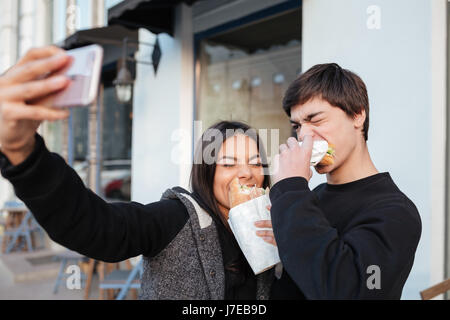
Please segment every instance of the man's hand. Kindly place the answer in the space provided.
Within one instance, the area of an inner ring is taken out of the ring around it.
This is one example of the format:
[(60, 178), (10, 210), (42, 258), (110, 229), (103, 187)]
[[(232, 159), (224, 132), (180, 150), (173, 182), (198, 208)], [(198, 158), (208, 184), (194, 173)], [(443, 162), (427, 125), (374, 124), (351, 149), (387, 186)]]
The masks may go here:
[(43, 101), (49, 102), (51, 95), (67, 87), (70, 81), (67, 77), (53, 74), (69, 65), (71, 58), (60, 48), (51, 46), (31, 50), (15, 65), (0, 77), (0, 149), (6, 155), (13, 165), (17, 165), (27, 158), (33, 149), (35, 132), (43, 120), (53, 121), (69, 117), (69, 111), (57, 109), (43, 103)]
[(311, 136), (305, 136), (303, 140), (302, 146), (299, 146), (298, 142), (295, 138), (291, 137), (287, 140), (287, 144), (282, 144), (280, 147), (280, 153), (275, 156), (273, 160), (273, 171), (272, 180), (273, 184), (284, 179), (292, 177), (303, 177), (309, 181), (312, 176), (312, 171), (310, 167), (310, 163), (313, 145), (313, 140)]

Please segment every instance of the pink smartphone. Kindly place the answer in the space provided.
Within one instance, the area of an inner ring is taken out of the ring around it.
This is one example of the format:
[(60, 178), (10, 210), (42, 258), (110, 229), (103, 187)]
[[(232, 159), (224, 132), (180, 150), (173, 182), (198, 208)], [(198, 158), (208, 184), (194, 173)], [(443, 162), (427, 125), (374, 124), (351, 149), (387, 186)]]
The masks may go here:
[(100, 46), (95, 44), (66, 51), (68, 52), (66, 53), (74, 58), (71, 64), (60, 73), (67, 75), (71, 80), (70, 85), (65, 89), (57, 94), (52, 100), (52, 104), (54, 107), (65, 108), (69, 107), (88, 106), (95, 102), (97, 96), (103, 58), (103, 48)]

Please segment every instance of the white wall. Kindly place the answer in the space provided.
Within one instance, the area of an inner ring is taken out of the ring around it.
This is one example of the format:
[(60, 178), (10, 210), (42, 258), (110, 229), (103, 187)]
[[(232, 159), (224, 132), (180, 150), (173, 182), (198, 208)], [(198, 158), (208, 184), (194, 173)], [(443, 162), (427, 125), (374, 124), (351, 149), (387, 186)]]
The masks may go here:
[[(423, 230), (413, 269), (404, 289), (403, 299), (420, 299), (419, 292), (442, 279), (443, 249), (430, 255), (433, 245), (441, 249), (444, 242), (443, 228), (431, 229), (431, 221), (443, 221), (444, 196), (443, 179), (438, 179), (439, 175), (443, 176), (445, 127), (442, 122), (445, 117), (445, 96), (441, 89), (432, 91), (432, 85), (442, 85), (446, 77), (432, 75), (432, 50), (439, 50), (439, 46), (432, 47), (432, 19), (445, 19), (445, 10), (432, 10), (432, 5), (442, 5), (446, 0), (339, 0), (303, 0), (303, 72), (316, 63), (334, 62), (359, 74), (367, 85), (370, 103), (370, 122), (368, 146), (377, 169), (381, 172), (388, 171), (398, 186), (416, 205), (422, 217)], [(380, 10), (380, 29), (368, 29), (367, 20), (374, 17), (366, 12), (369, 5), (377, 5)], [(445, 68), (445, 61), (435, 59), (433, 68)], [(316, 175), (312, 181), (313, 186), (325, 181)], [(445, 46), (445, 38), (438, 37)], [(433, 119), (442, 119), (436, 124)], [(435, 234), (432, 242), (431, 233)]]
[[(137, 73), (134, 90), (133, 113), (132, 168), (132, 200), (144, 203), (158, 201), (165, 189), (180, 185), (186, 188), (189, 169), (188, 163), (190, 158), (191, 148), (193, 97), (193, 65), (192, 56), (191, 9), (184, 5), (177, 7), (176, 28), (174, 37), (164, 34), (159, 34), (162, 56), (156, 77), (152, 66), (137, 63)], [(141, 45), (138, 59), (149, 61), (153, 48)], [(139, 35), (140, 41), (153, 43), (156, 36), (141, 28)], [(181, 143), (172, 138), (181, 133), (185, 140)], [(180, 166), (178, 162), (187, 164)]]

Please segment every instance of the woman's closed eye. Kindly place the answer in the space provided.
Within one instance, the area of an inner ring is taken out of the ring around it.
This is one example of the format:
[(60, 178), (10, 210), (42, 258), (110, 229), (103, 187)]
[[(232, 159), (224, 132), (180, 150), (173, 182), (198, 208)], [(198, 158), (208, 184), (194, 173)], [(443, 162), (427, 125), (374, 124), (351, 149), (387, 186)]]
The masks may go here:
[[(230, 168), (236, 166), (236, 164), (232, 163), (234, 164), (226, 163), (221, 163), (223, 164), (218, 164), (226, 168)], [(262, 165), (262, 163), (250, 163), (247, 165), (254, 167), (261, 167)]]
[(262, 163), (260, 162), (256, 162), (258, 163), (249, 163), (249, 166), (257, 167), (261, 167), (262, 165)]
[(236, 166), (234, 165), (236, 164), (221, 164), (222, 166), (227, 168), (232, 167)]

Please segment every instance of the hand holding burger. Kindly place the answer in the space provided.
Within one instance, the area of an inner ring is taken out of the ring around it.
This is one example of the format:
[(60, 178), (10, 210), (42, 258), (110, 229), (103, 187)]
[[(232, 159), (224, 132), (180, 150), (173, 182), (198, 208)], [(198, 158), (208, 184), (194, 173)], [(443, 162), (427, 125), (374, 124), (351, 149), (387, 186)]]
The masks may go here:
[(290, 137), (287, 141), (287, 143), (280, 146), (280, 153), (275, 156), (273, 160), (273, 174), (272, 178), (273, 184), (284, 179), (292, 177), (302, 177), (309, 181), (312, 176), (311, 166), (320, 165), (329, 165), (334, 163), (335, 151), (333, 145), (323, 140), (321, 141), (313, 141), (312, 136), (305, 136), (302, 142), (299, 143), (296, 138)]

